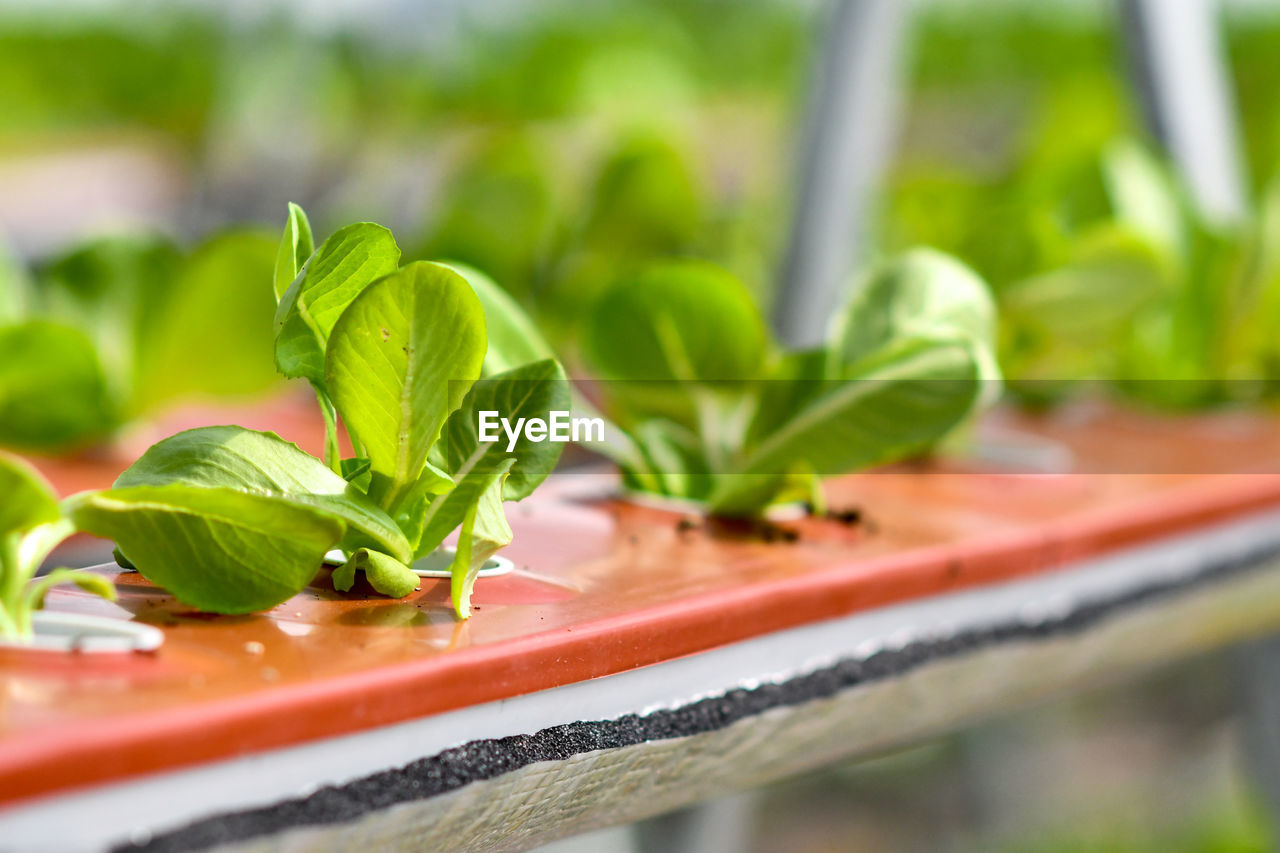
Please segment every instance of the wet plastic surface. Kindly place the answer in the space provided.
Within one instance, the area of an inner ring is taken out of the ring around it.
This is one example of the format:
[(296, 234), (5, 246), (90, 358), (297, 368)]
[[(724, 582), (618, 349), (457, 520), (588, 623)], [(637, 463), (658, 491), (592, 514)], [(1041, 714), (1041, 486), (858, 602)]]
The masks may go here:
[[(73, 590), (56, 590), (49, 599), (51, 609), (130, 618), (165, 630), (162, 649), (112, 660), (0, 650), (0, 802), (355, 731), (630, 669), (766, 633), (895, 602), (1055, 568), (1079, 558), (1280, 504), (1280, 445), (1273, 421), (1224, 431), (1216, 418), (1170, 430), (1123, 415), (1036, 425), (1072, 449), (1082, 470), (1109, 470), (1123, 462), (1127, 473), (1043, 474), (963, 471), (955, 465), (917, 466), (847, 478), (829, 487), (831, 508), (861, 512), (857, 523), (806, 517), (767, 534), (610, 499), (612, 476), (567, 473), (509, 512), (516, 539), (506, 552), (517, 572), (477, 582), (472, 620), (456, 622), (449, 605), (447, 580), (429, 581), (407, 599), (392, 602), (358, 586), (349, 597), (333, 592), (325, 569), (305, 592), (269, 612), (240, 618), (198, 614), (132, 573), (119, 576), (120, 600), (114, 605)], [(1221, 473), (1188, 473), (1185, 460), (1208, 455)]]

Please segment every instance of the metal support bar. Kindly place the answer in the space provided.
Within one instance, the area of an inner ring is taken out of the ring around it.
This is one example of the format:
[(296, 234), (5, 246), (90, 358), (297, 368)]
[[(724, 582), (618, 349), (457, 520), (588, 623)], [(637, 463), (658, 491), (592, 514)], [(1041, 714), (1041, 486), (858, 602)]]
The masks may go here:
[(819, 343), (841, 298), (841, 286), (865, 248), (868, 217), (892, 148), (898, 111), (903, 33), (911, 4), (905, 0), (836, 0), (826, 27), (826, 35), (816, 64), (799, 167), (799, 191), (774, 319), (778, 335), (788, 346), (805, 347)]
[(1178, 166), (1200, 212), (1213, 223), (1230, 224), (1247, 216), (1248, 202), (1236, 107), (1220, 26), (1218, 0), (1121, 0), (1120, 7), (1135, 81), (1149, 131), (1162, 144)]

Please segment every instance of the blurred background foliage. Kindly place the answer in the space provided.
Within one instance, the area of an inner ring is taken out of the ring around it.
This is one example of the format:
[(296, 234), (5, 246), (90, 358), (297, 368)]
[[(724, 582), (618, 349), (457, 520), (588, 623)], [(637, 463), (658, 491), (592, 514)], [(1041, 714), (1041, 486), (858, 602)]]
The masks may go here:
[[(821, 5), (813, 0), (610, 0), (601, 3), (441, 2), (425, 4), (16, 4), (0, 12), (0, 179), (15, 177), (0, 204), (0, 223), (22, 254), (39, 259), (124, 218), (186, 242), (235, 223), (274, 225), (289, 199), (312, 209), (320, 232), (350, 219), (375, 219), (406, 235), (409, 256), (452, 258), (484, 270), (536, 312), (552, 337), (569, 345), (581, 310), (605, 286), (659, 256), (696, 255), (724, 264), (769, 304), (786, 235), (806, 78), (821, 31)], [(971, 264), (1009, 306), (1004, 345), (1006, 368), (1016, 379), (1265, 377), (1275, 372), (1272, 353), (1208, 357), (1168, 329), (1190, 297), (1169, 298), (1153, 309), (1138, 287), (1095, 324), (1096, 290), (1140, 267), (1139, 279), (1213, 277), (1230, 259), (1153, 259), (1167, 249), (1126, 225), (1106, 170), (1116, 140), (1143, 140), (1112, 4), (1103, 0), (1019, 3), (1002, 0), (947, 0), (921, 4), (911, 24), (906, 114), (872, 242), (876, 254), (929, 244)], [(1226, 36), (1241, 109), (1249, 171), (1259, 204), (1280, 159), (1280, 73), (1271, 47), (1280, 39), (1280, 9), (1263, 3), (1236, 4), (1226, 17)], [(1045, 329), (1022, 318), (1045, 314), (1024, 285), (1058, 270), (1057, 290), (1085, 295), (1063, 309), (1075, 326)], [(1234, 396), (1207, 380), (1162, 403), (1203, 406)], [(123, 187), (95, 177), (89, 204), (67, 183), (87, 171), (116, 173)], [(1146, 334), (1116, 344), (1116, 327), (1137, 323)], [(1023, 387), (1029, 400), (1056, 396), (1040, 383)], [(1211, 234), (1204, 239), (1238, 245), (1246, 236)], [(1194, 331), (1218, 341), (1231, 328)], [(1120, 356), (1093, 359), (1102, 342)]]

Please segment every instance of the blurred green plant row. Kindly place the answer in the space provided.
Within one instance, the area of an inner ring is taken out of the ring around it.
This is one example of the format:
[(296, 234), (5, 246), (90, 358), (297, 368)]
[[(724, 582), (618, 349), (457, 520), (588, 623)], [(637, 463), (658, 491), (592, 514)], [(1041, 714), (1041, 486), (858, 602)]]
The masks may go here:
[[(938, 49), (919, 51), (911, 124), (886, 196), (880, 245), (890, 250), (923, 243), (954, 253), (975, 268), (996, 292), (1002, 319), (1001, 361), (1014, 392), (1027, 402), (1046, 404), (1071, 392), (1072, 380), (1112, 380), (1127, 397), (1163, 407), (1192, 408), (1273, 397), (1280, 369), (1275, 342), (1280, 331), (1280, 105), (1276, 65), (1266, 55), (1280, 32), (1276, 15), (1226, 18), (1228, 42), (1251, 183), (1250, 215), (1238, 223), (1213, 222), (1200, 215), (1171, 167), (1142, 139), (1138, 111), (1126, 84), (1119, 33), (1088, 17), (1030, 11), (971, 17), (937, 15), (922, 42)], [(991, 39), (964, 37), (985, 28)]]
[(275, 240), (252, 231), (227, 231), (186, 250), (158, 235), (127, 235), (98, 238), (30, 271), (8, 258), (0, 257), (0, 445), (23, 450), (77, 450), (109, 438), (129, 421), (151, 414), (170, 402), (187, 397), (248, 397), (266, 390), (276, 380), (270, 366), (262, 367), (273, 333), (269, 315), (273, 295), (259, 284), (274, 264)]
[[(290, 106), (277, 121), (299, 129), (296, 148), (334, 135), (338, 160), (386, 136), (424, 140), (445, 164), (420, 224), (405, 235), (406, 258), (448, 258), (485, 271), (524, 305), (571, 368), (580, 366), (579, 335), (603, 293), (667, 257), (713, 260), (741, 280), (761, 310), (768, 307), (788, 215), (791, 151), (817, 22), (813, 7), (774, 1), (727, 8), (722, 0), (619, 1), (590, 7), (540, 3), (509, 22), (464, 14), (391, 44), (358, 34), (328, 35), (276, 20), (231, 22), (194, 11), (84, 19), (72, 25), (0, 20), (0, 152), (20, 152), (53, 139), (143, 128), (178, 143), (196, 169), (228, 122), (262, 119), (262, 104)], [(1202, 221), (1165, 164), (1142, 143), (1113, 23), (1095, 6), (966, 3), (929, 6), (915, 21), (908, 119), (877, 230), (878, 255), (929, 245), (962, 259), (989, 284), (1000, 307), (999, 358), (1015, 395), (1044, 404), (1071, 391), (1061, 379), (1106, 378), (1133, 397), (1165, 406), (1190, 407), (1270, 397), (1280, 368), (1280, 190), (1268, 189), (1280, 147), (1280, 73), (1267, 48), (1280, 34), (1280, 16), (1227, 21), (1256, 206), (1250, 221), (1226, 227)], [(272, 381), (260, 368), (272, 331), (240, 318), (262, 317), (261, 271), (269, 264), (269, 239), (241, 231), (215, 237), (187, 250), (153, 236), (102, 239), (26, 269), (9, 263), (0, 288), (0, 352), (23, 353), (0, 361), (0, 444), (27, 449), (74, 448), (105, 439), (122, 424), (184, 395), (252, 393)], [(321, 219), (348, 218), (341, 198)]]

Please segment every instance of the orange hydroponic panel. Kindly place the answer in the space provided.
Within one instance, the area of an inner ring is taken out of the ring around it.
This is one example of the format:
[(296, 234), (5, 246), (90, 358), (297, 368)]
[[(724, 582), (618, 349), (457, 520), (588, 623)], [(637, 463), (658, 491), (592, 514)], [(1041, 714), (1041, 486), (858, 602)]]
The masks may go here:
[(62, 588), (50, 595), (49, 608), (136, 619), (163, 628), (167, 642), (156, 654), (113, 657), (0, 650), (3, 708), (0, 718), (0, 800), (14, 801), (50, 792), (338, 735), (640, 667), (767, 633), (941, 592), (1054, 569), (1084, 557), (1280, 504), (1280, 445), (1272, 421), (1209, 418), (1173, 423), (1098, 413), (1033, 424), (1001, 415), (992, 422), (997, 431), (1034, 429), (1074, 455), (1075, 474), (979, 470), (975, 463), (911, 466), (842, 479), (828, 488), (832, 509), (848, 511), (839, 518), (804, 518), (764, 529), (729, 526), (617, 499), (610, 475), (566, 472), (510, 514), (516, 540), (506, 553), (519, 566), (517, 573), (477, 583), (474, 618), (464, 624), (451, 615), (447, 581), (429, 581), (405, 600), (384, 599), (359, 586), (350, 597), (334, 593), (324, 571), (305, 592), (268, 612), (238, 618), (196, 614), (135, 574), (117, 575), (121, 596), (116, 605)]

